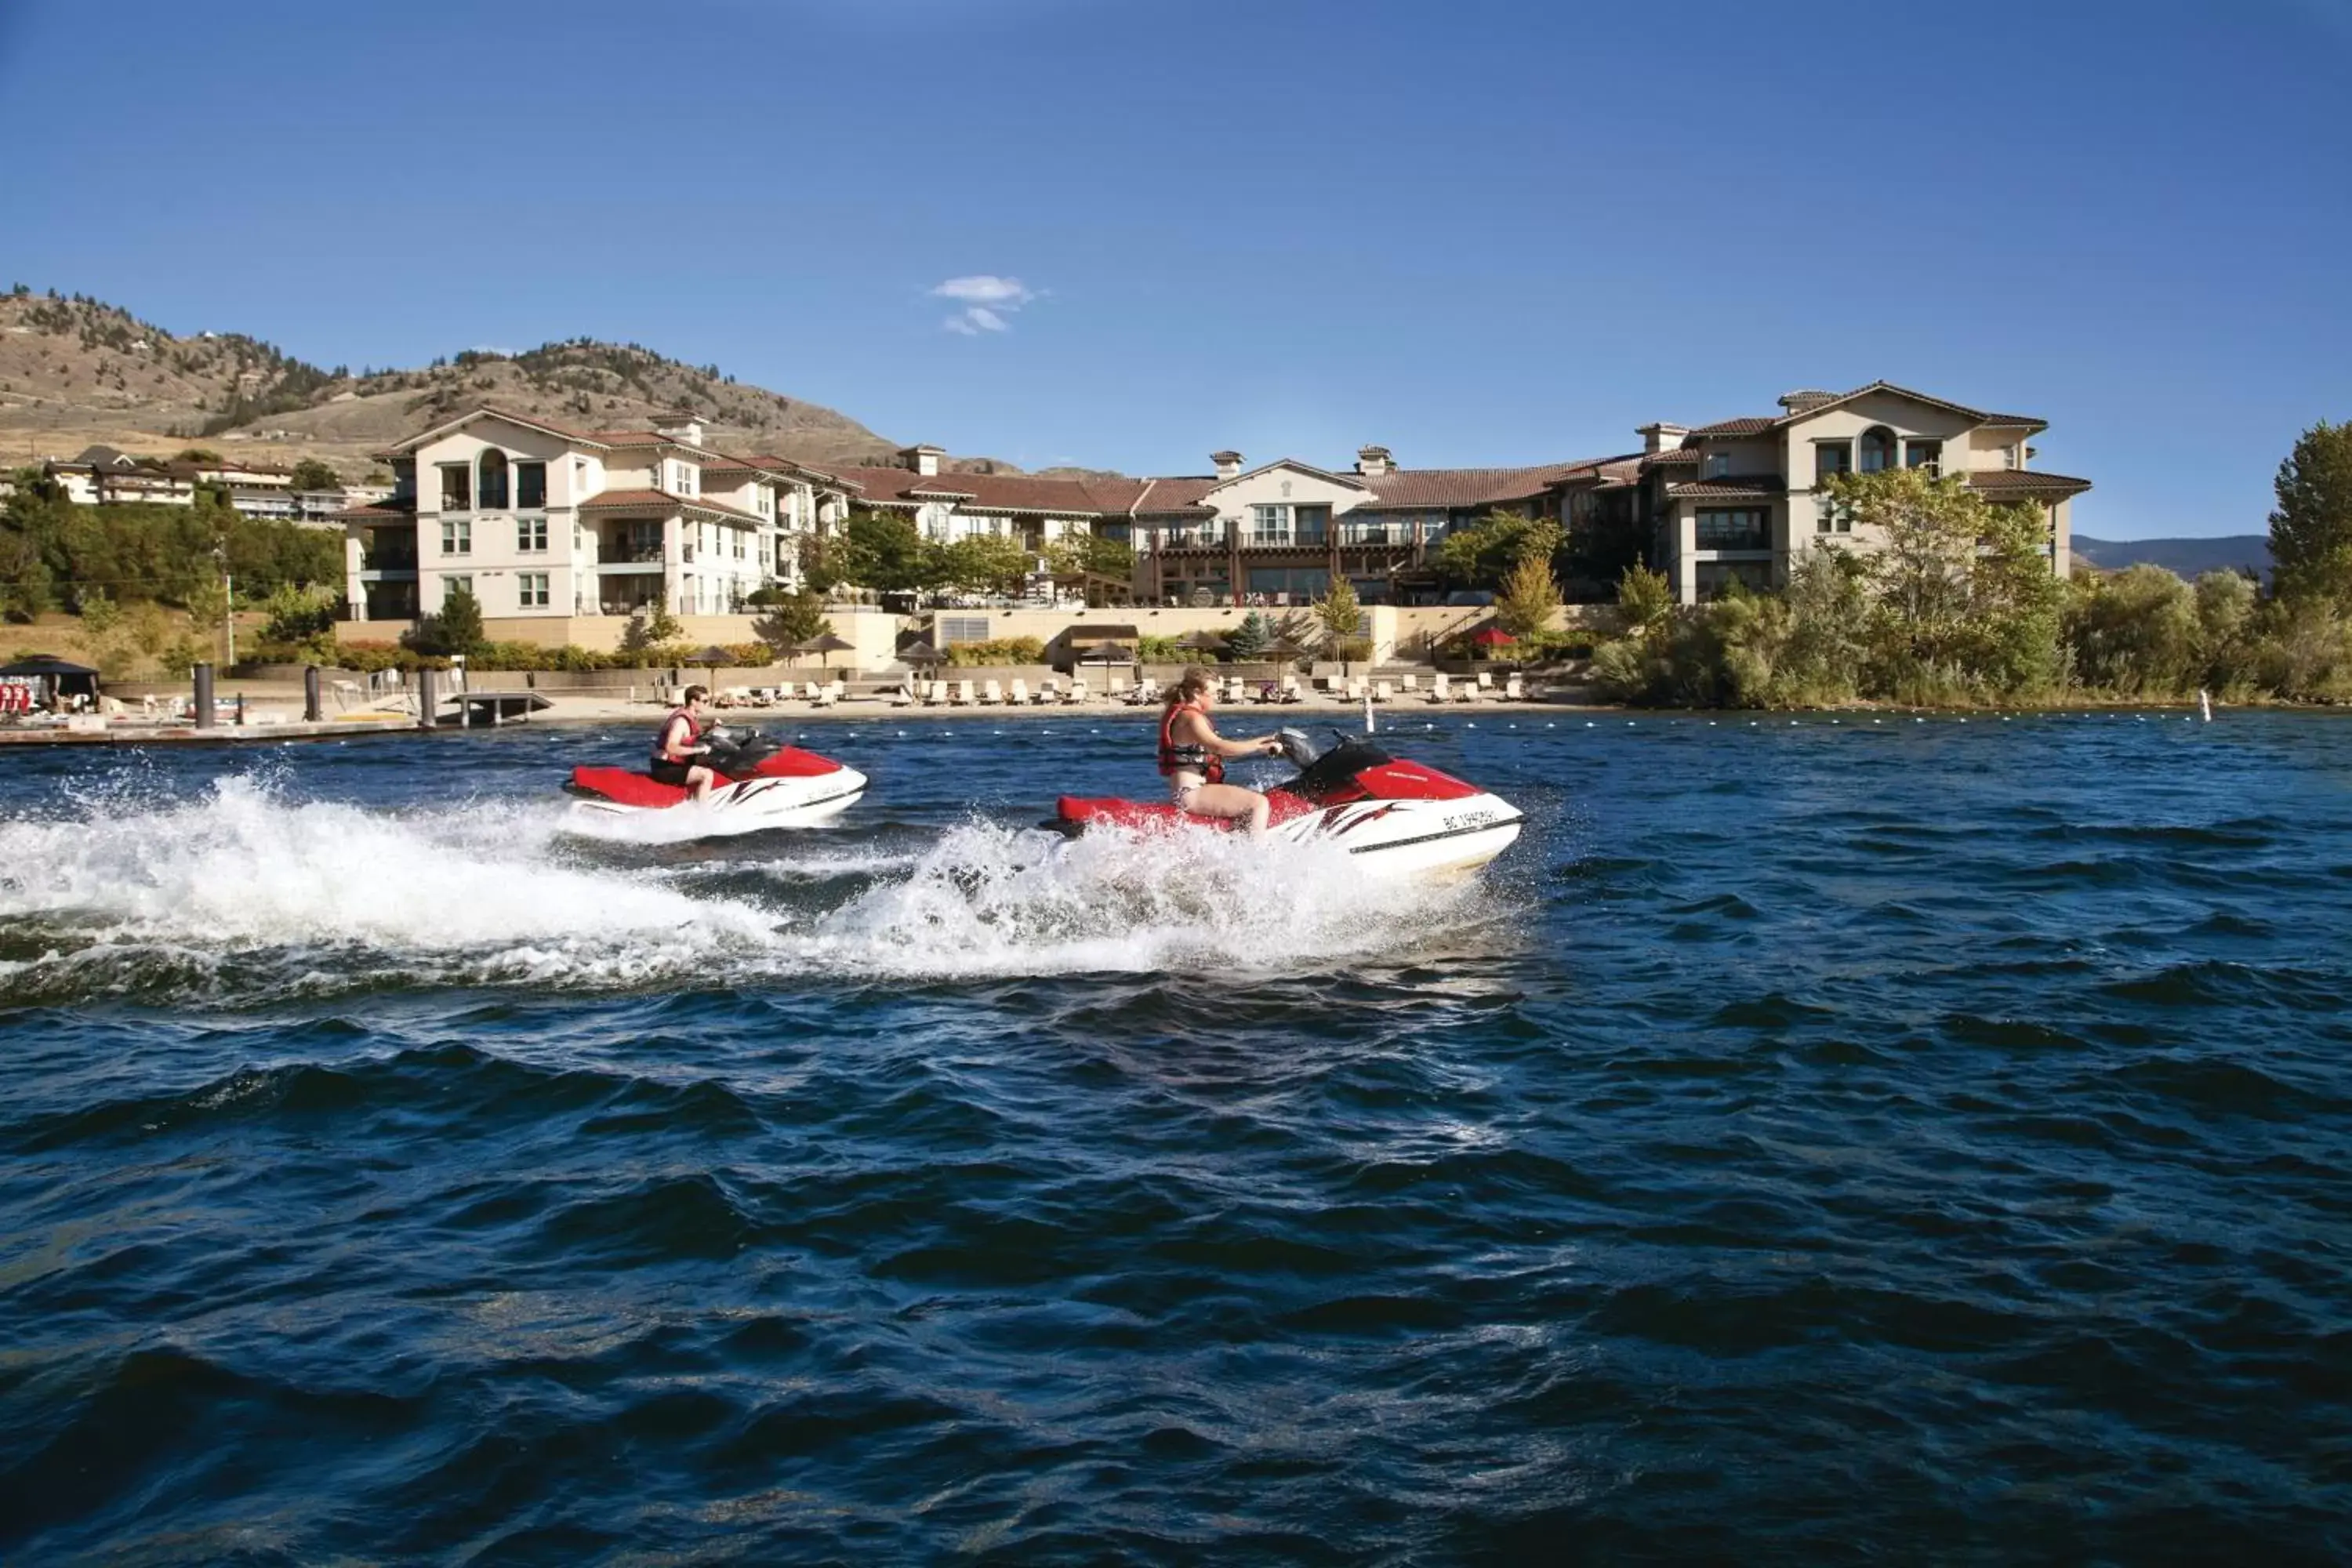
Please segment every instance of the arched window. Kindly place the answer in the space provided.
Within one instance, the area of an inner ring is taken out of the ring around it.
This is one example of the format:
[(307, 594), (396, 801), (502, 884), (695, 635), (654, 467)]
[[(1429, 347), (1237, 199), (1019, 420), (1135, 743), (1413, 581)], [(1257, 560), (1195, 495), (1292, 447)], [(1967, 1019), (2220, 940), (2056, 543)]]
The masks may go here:
[(1859, 445), (1859, 469), (1864, 472), (1877, 472), (1895, 467), (1895, 437), (1890, 429), (1882, 426), (1871, 427), (1861, 436)]
[(503, 510), (509, 506), (509, 463), (505, 453), (495, 448), (484, 451), (478, 461), (478, 505), (484, 510)]

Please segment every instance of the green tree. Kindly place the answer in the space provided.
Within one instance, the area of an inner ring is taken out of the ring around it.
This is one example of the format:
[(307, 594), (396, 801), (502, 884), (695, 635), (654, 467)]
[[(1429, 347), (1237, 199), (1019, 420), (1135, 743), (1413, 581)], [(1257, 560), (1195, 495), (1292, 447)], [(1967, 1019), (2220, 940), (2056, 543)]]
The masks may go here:
[(835, 633), (833, 625), (824, 613), (824, 598), (812, 591), (776, 595), (768, 613), (753, 622), (754, 635), (779, 653), (789, 651), (794, 645)]
[(1530, 548), (1525, 551), (1503, 578), (1494, 606), (1496, 625), (1523, 644), (1534, 642), (1549, 629), (1551, 620), (1563, 600), (1552, 572), (1550, 552)]
[(1257, 611), (1252, 610), (1225, 638), (1228, 657), (1234, 660), (1244, 662), (1257, 659), (1271, 641), (1268, 626)]
[(320, 490), (339, 489), (342, 489), (342, 480), (334, 468), (323, 461), (314, 458), (306, 458), (296, 463), (291, 475), (291, 488), (298, 490)]
[(470, 589), (461, 586), (445, 595), (439, 614), (434, 617), (434, 640), (437, 647), (432, 651), (467, 656), (479, 650), (487, 641), (481, 606)]
[(897, 511), (853, 510), (835, 537), (826, 542), (809, 569), (810, 583), (821, 592), (843, 584), (880, 591), (920, 589), (937, 583), (936, 548), (929, 552), (912, 517)]
[(80, 620), (83, 632), (91, 637), (103, 639), (110, 636), (121, 623), (122, 612), (120, 605), (102, 586), (92, 585), (78, 589), (76, 612)]
[(1493, 510), (1470, 522), (1448, 531), (1439, 542), (1435, 556), (1436, 570), (1450, 583), (1467, 587), (1496, 589), (1516, 563), (1529, 553), (1539, 554), (1548, 563), (1559, 548), (1564, 535), (1559, 524), (1547, 520), (1532, 519), (1516, 510)]
[(1673, 588), (1664, 574), (1638, 564), (1626, 568), (1618, 584), (1617, 603), (1626, 631), (1648, 642), (1661, 641), (1670, 625), (1675, 605)]
[(941, 550), (938, 569), (940, 583), (974, 593), (1018, 593), (1026, 584), (1032, 559), (1018, 540), (992, 534), (978, 534), (956, 541)]
[(635, 657), (658, 658), (669, 651), (683, 636), (683, 625), (663, 602), (656, 600), (647, 603), (632, 615), (621, 638), (620, 647), (623, 652)]
[(2254, 678), (2253, 646), (2259, 596), (2255, 581), (2240, 572), (2218, 570), (2200, 574), (2193, 587), (2198, 626), (2197, 655), (2200, 678), (2203, 684), (2219, 692), (2239, 689)]
[(1352, 582), (1342, 574), (1332, 577), (1325, 594), (1312, 605), (1312, 611), (1327, 642), (1335, 647), (1350, 642), (1363, 633), (1364, 616), (1360, 598)]
[(2268, 521), (2276, 588), (2282, 597), (2324, 596), (2352, 603), (2352, 420), (2332, 425), (2324, 419), (2304, 432), (2280, 467), (2275, 480), (2276, 505)]
[(2126, 695), (2177, 693), (2200, 679), (2200, 631), (2195, 595), (2187, 583), (2161, 567), (2142, 563), (2112, 574), (2085, 574), (2074, 583), (2064, 623), (2076, 679), (2088, 686)]
[(1832, 704), (1851, 700), (1861, 692), (1868, 652), (1867, 633), (1869, 608), (1864, 568), (1850, 552), (1817, 544), (1793, 565), (1783, 597), (1788, 610), (1787, 637), (1776, 675), (1776, 700), (1796, 703)]

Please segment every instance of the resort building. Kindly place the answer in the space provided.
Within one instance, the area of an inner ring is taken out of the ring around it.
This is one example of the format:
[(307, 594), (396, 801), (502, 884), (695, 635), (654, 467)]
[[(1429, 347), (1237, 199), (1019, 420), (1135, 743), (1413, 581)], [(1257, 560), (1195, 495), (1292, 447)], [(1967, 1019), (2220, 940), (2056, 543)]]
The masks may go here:
[(93, 445), (69, 462), (51, 461), (43, 467), (47, 475), (61, 486), (69, 501), (83, 505), (133, 503), (194, 506), (196, 490), (195, 476), (181, 468), (143, 462), (109, 446)]
[(2032, 438), (2048, 426), (2038, 417), (1983, 412), (1879, 381), (1844, 394), (1805, 390), (1780, 398), (1780, 414), (1724, 420), (1694, 427), (1662, 422), (1639, 427), (1643, 451), (1576, 467), (1560, 479), (1547, 511), (1578, 530), (1631, 531), (1686, 605), (1706, 599), (1733, 581), (1761, 589), (1786, 584), (1791, 566), (1821, 544), (1868, 552), (1883, 542), (1828, 503), (1820, 483), (1832, 475), (1906, 467), (1960, 477), (1994, 502), (2033, 504), (2047, 519), (2046, 552), (2058, 576), (2071, 574), (2071, 500), (2092, 488), (2089, 481), (2033, 469)]
[(978, 472), (941, 472), (942, 447), (922, 445), (901, 449), (898, 467), (851, 466), (836, 469), (837, 478), (856, 493), (856, 506), (908, 513), (925, 538), (947, 544), (978, 535), (1016, 540), (1032, 556), (1032, 591), (1045, 592), (1048, 564), (1044, 553), (1048, 543), (1097, 531), (1134, 482), (1115, 480), (1111, 498), (1097, 495), (1093, 481)]
[(336, 514), (347, 535), (346, 598), (354, 619), (404, 619), (439, 612), (450, 593), (467, 588), (489, 617), (624, 616), (656, 603), (680, 616), (738, 613), (751, 594), (769, 584), (798, 586), (803, 544), (845, 516), (849, 491), (832, 475), (776, 457), (739, 457), (705, 447), (700, 423), (684, 416), (652, 429), (582, 432), (488, 407), (442, 423), (379, 455), (395, 475), (390, 497)]

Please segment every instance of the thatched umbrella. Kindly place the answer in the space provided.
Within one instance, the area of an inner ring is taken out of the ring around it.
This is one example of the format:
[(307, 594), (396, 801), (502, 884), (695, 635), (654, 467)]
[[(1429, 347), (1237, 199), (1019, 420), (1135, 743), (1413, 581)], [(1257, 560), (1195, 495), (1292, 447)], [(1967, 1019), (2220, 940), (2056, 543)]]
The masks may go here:
[(937, 667), (948, 663), (948, 656), (929, 641), (919, 639), (899, 649), (896, 656), (898, 661), (916, 667)]
[(1078, 658), (1077, 663), (1100, 665), (1106, 667), (1132, 664), (1135, 655), (1134, 649), (1118, 643), (1102, 643), (1090, 647)]
[(726, 648), (711, 644), (686, 657), (683, 662), (689, 665), (700, 665), (714, 668), (732, 663), (735, 656)]
[(828, 632), (793, 645), (791, 650), (794, 654), (824, 654), (837, 652), (856, 651), (856, 644)]
[(1177, 639), (1177, 646), (1199, 652), (1223, 652), (1227, 646), (1225, 634), (1202, 629)]

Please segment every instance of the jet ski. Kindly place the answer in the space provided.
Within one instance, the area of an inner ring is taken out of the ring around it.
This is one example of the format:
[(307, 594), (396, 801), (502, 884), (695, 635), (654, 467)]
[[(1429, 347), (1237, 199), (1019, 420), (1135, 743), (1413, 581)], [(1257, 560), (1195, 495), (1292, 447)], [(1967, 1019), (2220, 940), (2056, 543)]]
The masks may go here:
[[(818, 825), (845, 811), (861, 796), (868, 784), (866, 775), (834, 760), (762, 736), (754, 729), (719, 726), (702, 736), (713, 749), (700, 760), (719, 775), (700, 813), (708, 821), (698, 826), (713, 835)], [(585, 816), (610, 819), (695, 807), (688, 788), (659, 783), (644, 772), (607, 766), (575, 766), (563, 789), (574, 798), (573, 812)]]
[[(1270, 804), (1268, 838), (1329, 844), (1345, 848), (1370, 868), (1402, 877), (1441, 877), (1468, 873), (1491, 861), (1516, 840), (1525, 818), (1515, 807), (1490, 793), (1422, 763), (1397, 759), (1366, 739), (1335, 734), (1335, 743), (1320, 752), (1304, 732), (1287, 728), (1279, 732), (1285, 756), (1300, 770), (1296, 776), (1265, 791)], [(1186, 813), (1172, 805), (1064, 795), (1043, 826), (1071, 836), (1105, 828), (1140, 832), (1244, 830), (1245, 824)]]

